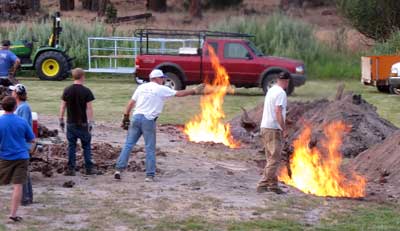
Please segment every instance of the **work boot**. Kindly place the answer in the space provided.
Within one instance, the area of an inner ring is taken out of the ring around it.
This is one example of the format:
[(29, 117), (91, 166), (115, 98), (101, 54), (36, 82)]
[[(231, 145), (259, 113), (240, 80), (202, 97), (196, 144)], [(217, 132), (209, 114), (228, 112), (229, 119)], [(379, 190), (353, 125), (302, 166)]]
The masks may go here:
[(67, 169), (64, 174), (66, 176), (75, 176), (76, 175), (75, 170), (76, 169)]
[(120, 171), (116, 171), (114, 174), (114, 179), (120, 180), (121, 178), (121, 172)]
[(88, 169), (86, 169), (85, 174), (86, 175), (101, 175), (104, 174), (100, 171), (96, 169), (92, 168)]
[(278, 187), (271, 187), (273, 188), (269, 188), (269, 191), (273, 192), (277, 194), (286, 194), (286, 192), (285, 192)]

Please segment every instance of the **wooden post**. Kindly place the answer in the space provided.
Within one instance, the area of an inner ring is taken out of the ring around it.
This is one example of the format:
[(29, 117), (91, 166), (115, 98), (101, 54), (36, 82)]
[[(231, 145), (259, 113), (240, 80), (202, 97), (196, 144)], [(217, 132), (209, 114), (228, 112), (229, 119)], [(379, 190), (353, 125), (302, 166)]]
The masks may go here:
[(60, 0), (60, 10), (63, 11), (69, 11), (74, 10), (75, 4), (74, 0)]
[(192, 18), (202, 18), (201, 5), (201, 1), (199, 0), (191, 0), (191, 2), (189, 10), (190, 14)]

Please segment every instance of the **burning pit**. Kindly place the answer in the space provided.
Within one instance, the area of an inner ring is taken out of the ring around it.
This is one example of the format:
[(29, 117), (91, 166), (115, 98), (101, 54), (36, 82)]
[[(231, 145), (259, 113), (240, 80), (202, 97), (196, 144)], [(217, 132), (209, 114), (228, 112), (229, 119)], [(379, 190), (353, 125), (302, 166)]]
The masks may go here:
[[(399, 129), (388, 121), (379, 117), (374, 106), (363, 100), (361, 96), (348, 92), (343, 94), (338, 92), (336, 99), (331, 101), (326, 99), (317, 100), (310, 102), (289, 102), (288, 107), (287, 121), (288, 135), (285, 139), (283, 154), (287, 164), (282, 169), (279, 179), (285, 183), (293, 186), (304, 192), (322, 196), (347, 197), (364, 197), (367, 184), (371, 185), (370, 180), (384, 182), (390, 179), (398, 178), (390, 174), (398, 172), (392, 163), (398, 162), (400, 153), (399, 139), (391, 138), (392, 136), (399, 137)], [(258, 137), (259, 127), (262, 118), (263, 104), (253, 109), (230, 121), (233, 137), (256, 148), (261, 149), (262, 145)], [(342, 157), (354, 157), (360, 154), (360, 156), (352, 160), (347, 164), (342, 164)], [(400, 186), (400, 181), (391, 181), (391, 183)], [(358, 173), (349, 170), (354, 168)]]
[(229, 77), (224, 67), (220, 63), (212, 47), (208, 46), (212, 66), (215, 72), (215, 77), (211, 83), (206, 83), (205, 92), (209, 94), (202, 95), (200, 104), (201, 106), (201, 113), (195, 116), (192, 120), (185, 124), (184, 132), (192, 142), (206, 142), (221, 143), (232, 148), (237, 148), (240, 144), (232, 138), (229, 124), (224, 124), (223, 121), (225, 114), (222, 107), (224, 101), (224, 97), (228, 91), (233, 91), (230, 87)]

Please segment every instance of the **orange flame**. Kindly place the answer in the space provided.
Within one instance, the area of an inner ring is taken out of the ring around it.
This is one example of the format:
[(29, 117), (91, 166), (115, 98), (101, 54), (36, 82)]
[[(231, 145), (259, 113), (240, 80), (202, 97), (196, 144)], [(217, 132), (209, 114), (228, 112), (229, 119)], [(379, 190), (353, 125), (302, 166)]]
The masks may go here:
[(365, 178), (354, 172), (347, 176), (341, 172), (340, 167), (342, 161), (342, 157), (339, 149), (342, 142), (342, 137), (343, 133), (349, 131), (349, 127), (341, 121), (328, 124), (323, 130), (327, 138), (321, 145), (327, 150), (327, 156), (322, 156), (319, 150), (315, 147), (310, 150), (309, 145), (311, 134), (311, 127), (307, 125), (298, 138), (294, 142), (294, 152), (290, 160), (291, 178), (289, 176), (286, 168), (283, 168), (278, 178), (285, 183), (295, 187), (306, 193), (313, 194), (319, 196), (348, 197), (356, 198), (365, 196), (365, 188), (366, 182)]
[(224, 97), (228, 91), (231, 91), (229, 77), (224, 67), (220, 65), (219, 59), (215, 54), (213, 48), (209, 46), (208, 49), (212, 66), (215, 71), (215, 79), (210, 83), (206, 83), (204, 91), (210, 93), (202, 96), (200, 101), (201, 109), (201, 113), (195, 116), (192, 120), (185, 124), (184, 133), (188, 135), (190, 141), (195, 142), (208, 142), (221, 143), (232, 148), (236, 148), (240, 146), (239, 142), (235, 141), (232, 136), (230, 130), (230, 125), (222, 122), (225, 116), (222, 106), (224, 101)]

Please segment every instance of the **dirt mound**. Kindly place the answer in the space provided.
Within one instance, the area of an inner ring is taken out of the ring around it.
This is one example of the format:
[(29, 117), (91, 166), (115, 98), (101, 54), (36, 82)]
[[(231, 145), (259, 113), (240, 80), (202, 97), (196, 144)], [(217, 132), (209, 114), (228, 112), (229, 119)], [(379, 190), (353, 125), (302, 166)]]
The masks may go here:
[(58, 131), (57, 129), (51, 130), (47, 128), (47, 127), (42, 124), (39, 123), (38, 128), (38, 136), (39, 138), (43, 138), (56, 137), (58, 135)]
[[(36, 152), (31, 159), (31, 172), (42, 172), (44, 176), (50, 177), (55, 173), (62, 174), (67, 169), (68, 157), (67, 143), (60, 144), (45, 144), (41, 152)], [(94, 143), (92, 146), (92, 157), (95, 167), (103, 171), (114, 171), (115, 163), (121, 151), (121, 147), (115, 147), (107, 143)], [(130, 160), (128, 164), (127, 171), (145, 171), (145, 155), (143, 147), (135, 147), (132, 153)], [(84, 161), (81, 147), (77, 147), (77, 166), (76, 170), (79, 171), (84, 172)], [(157, 156), (166, 156), (166, 153), (158, 149), (157, 148), (156, 153)], [(158, 168), (157, 171), (161, 171)]]
[(400, 131), (397, 131), (384, 141), (378, 143), (372, 147), (358, 155), (355, 159), (351, 161), (351, 165), (359, 172), (366, 176), (368, 180), (377, 183), (393, 183), (400, 186)]
[[(341, 151), (345, 157), (355, 156), (377, 143), (381, 143), (388, 136), (399, 129), (388, 121), (379, 117), (374, 106), (362, 99), (360, 95), (356, 95), (349, 92), (339, 96), (337, 100), (330, 101), (325, 99), (308, 102), (289, 102), (287, 116), (288, 136), (285, 143), (284, 150), (285, 154), (290, 155), (293, 151), (292, 143), (298, 136), (306, 123), (311, 125), (313, 131), (310, 145), (317, 146), (322, 149), (319, 144), (324, 136), (323, 130), (324, 126), (331, 122), (341, 120), (351, 127), (351, 131), (343, 137), (343, 143), (341, 147)], [(257, 134), (261, 121), (263, 109), (263, 103), (255, 108), (231, 120), (232, 132), (234, 137), (246, 143), (255, 144), (261, 147)], [(254, 123), (256, 129), (244, 129), (250, 123)]]

